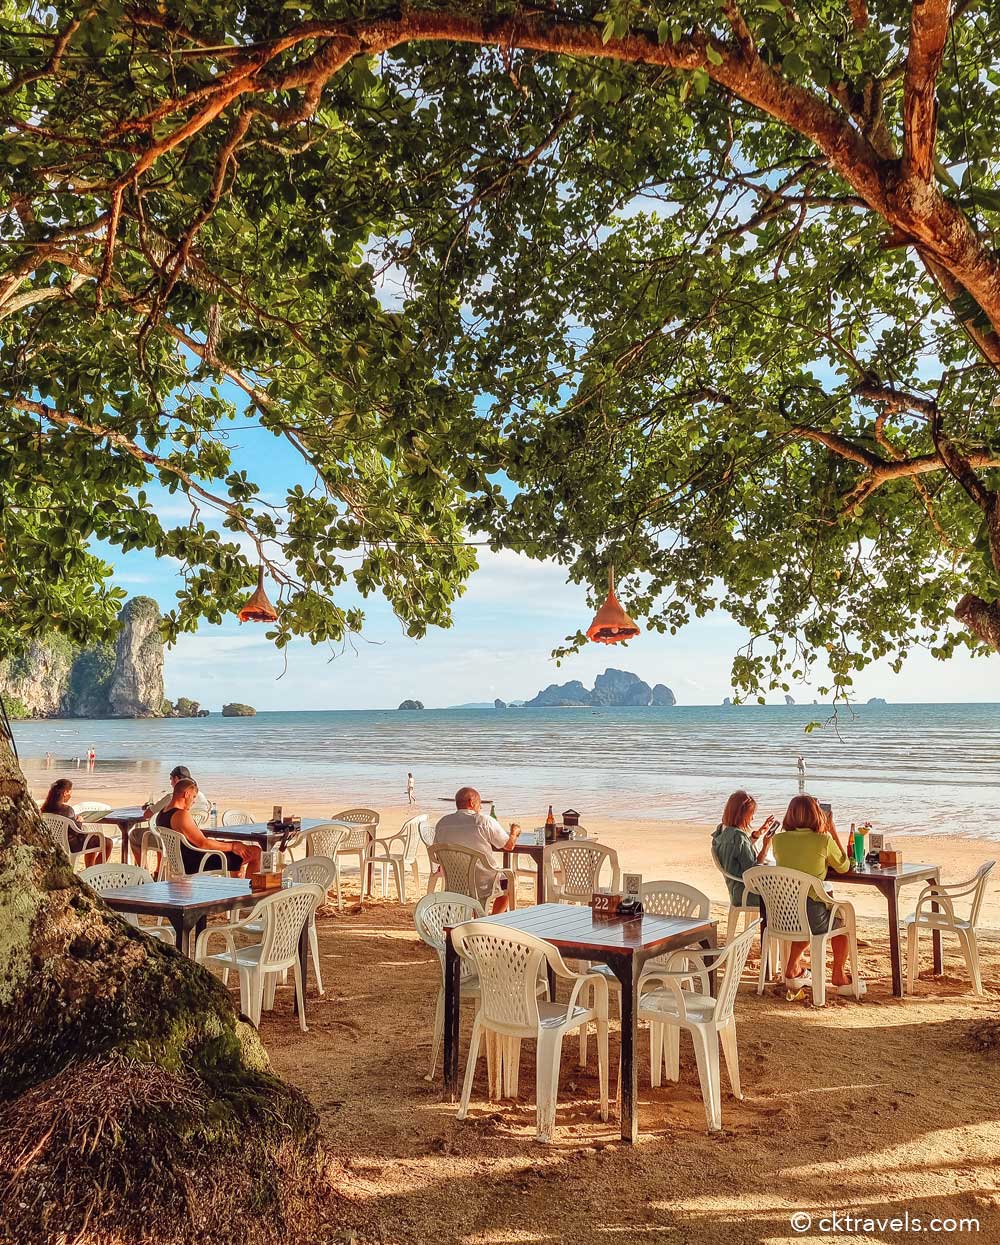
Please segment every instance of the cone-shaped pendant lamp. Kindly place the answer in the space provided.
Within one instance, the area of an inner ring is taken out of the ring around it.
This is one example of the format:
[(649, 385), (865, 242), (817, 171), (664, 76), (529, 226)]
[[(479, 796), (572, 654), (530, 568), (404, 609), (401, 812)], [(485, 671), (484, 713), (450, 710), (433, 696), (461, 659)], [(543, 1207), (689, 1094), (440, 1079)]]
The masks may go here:
[(614, 570), (612, 565), (608, 571), (609, 587), (608, 596), (597, 612), (586, 634), (590, 641), (608, 644), (617, 643), (637, 636), (640, 632), (640, 628), (627, 614), (616, 597), (614, 585)]
[(238, 617), (240, 622), (272, 622), (277, 621), (278, 615), (276, 610), (267, 597), (264, 587), (264, 569), (262, 563), (259, 568), (258, 584), (253, 594), (239, 612)]

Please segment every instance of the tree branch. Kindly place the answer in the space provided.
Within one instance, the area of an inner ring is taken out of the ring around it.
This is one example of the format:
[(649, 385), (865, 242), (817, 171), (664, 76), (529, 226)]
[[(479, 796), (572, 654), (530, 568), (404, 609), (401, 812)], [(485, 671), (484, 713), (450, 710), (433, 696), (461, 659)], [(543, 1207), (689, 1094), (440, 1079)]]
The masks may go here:
[(911, 11), (911, 35), (904, 80), (903, 117), (904, 146), (903, 165), (904, 177), (913, 177), (928, 184), (934, 175), (934, 158), (937, 124), (936, 86), (950, 24), (951, 0), (913, 0)]

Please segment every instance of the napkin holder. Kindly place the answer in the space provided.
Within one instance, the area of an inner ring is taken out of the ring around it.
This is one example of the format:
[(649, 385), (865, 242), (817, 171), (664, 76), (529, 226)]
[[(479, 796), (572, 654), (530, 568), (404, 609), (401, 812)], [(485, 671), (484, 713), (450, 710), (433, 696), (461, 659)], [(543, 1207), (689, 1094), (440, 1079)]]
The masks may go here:
[(596, 892), (592, 895), (591, 906), (593, 916), (612, 920), (618, 916), (618, 912), (623, 896), (619, 893), (608, 893)]
[(250, 888), (252, 893), (265, 891), (281, 887), (282, 883), (282, 872), (258, 872), (250, 875)]

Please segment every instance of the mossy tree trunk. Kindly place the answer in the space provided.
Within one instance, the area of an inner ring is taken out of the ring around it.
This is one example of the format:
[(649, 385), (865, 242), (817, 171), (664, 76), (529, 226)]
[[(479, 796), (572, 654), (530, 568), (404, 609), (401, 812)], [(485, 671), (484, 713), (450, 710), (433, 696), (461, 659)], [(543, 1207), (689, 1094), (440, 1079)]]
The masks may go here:
[(91, 1241), (286, 1241), (305, 1229), (319, 1189), (316, 1115), (307, 1100), (273, 1074), (254, 1026), (238, 1017), (227, 990), (206, 970), (124, 922), (75, 877), (63, 852), (51, 842), (6, 740), (0, 734), (0, 1239), (24, 1242), (75, 1238)]

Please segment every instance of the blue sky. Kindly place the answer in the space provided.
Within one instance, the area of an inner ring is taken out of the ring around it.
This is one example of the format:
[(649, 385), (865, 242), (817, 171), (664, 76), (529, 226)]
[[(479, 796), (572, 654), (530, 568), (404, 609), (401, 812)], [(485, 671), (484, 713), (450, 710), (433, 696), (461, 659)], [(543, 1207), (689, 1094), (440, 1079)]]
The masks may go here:
[[(363, 603), (368, 618), (365, 634), (331, 659), (329, 649), (295, 641), (284, 656), (272, 649), (260, 625), (239, 625), (234, 617), (221, 626), (203, 625), (197, 634), (183, 637), (166, 655), (165, 683), (168, 697), (190, 696), (212, 710), (229, 700), (245, 701), (260, 709), (343, 709), (395, 707), (401, 699), (414, 697), (433, 707), (476, 701), (528, 698), (546, 684), (577, 678), (589, 685), (608, 664), (633, 671), (649, 682), (666, 682), (682, 704), (717, 704), (730, 693), (729, 662), (745, 636), (722, 611), (691, 624), (675, 636), (644, 634), (627, 646), (591, 645), (558, 668), (549, 654), (567, 635), (588, 624), (592, 615), (581, 586), (566, 584), (564, 572), (555, 564), (534, 562), (519, 555), (479, 550), (481, 566), (455, 607), (453, 628), (433, 631), (422, 641), (409, 640), (383, 600), (374, 597)], [(1000, 699), (1000, 657), (976, 660), (962, 656), (945, 665), (919, 652), (898, 677), (885, 665), (873, 667), (858, 680), (858, 699), (881, 695), (893, 701), (991, 701)], [(295, 478), (308, 487), (299, 457), (283, 442), (241, 417), (229, 435), (238, 463), (274, 498)], [(105, 548), (101, 552), (115, 567), (115, 580), (131, 595), (150, 595), (167, 609), (180, 583), (177, 565), (147, 553), (122, 554)], [(191, 510), (181, 496), (149, 489), (165, 521), (184, 522)], [(812, 688), (792, 688), (797, 700), (810, 703), (816, 693)]]

